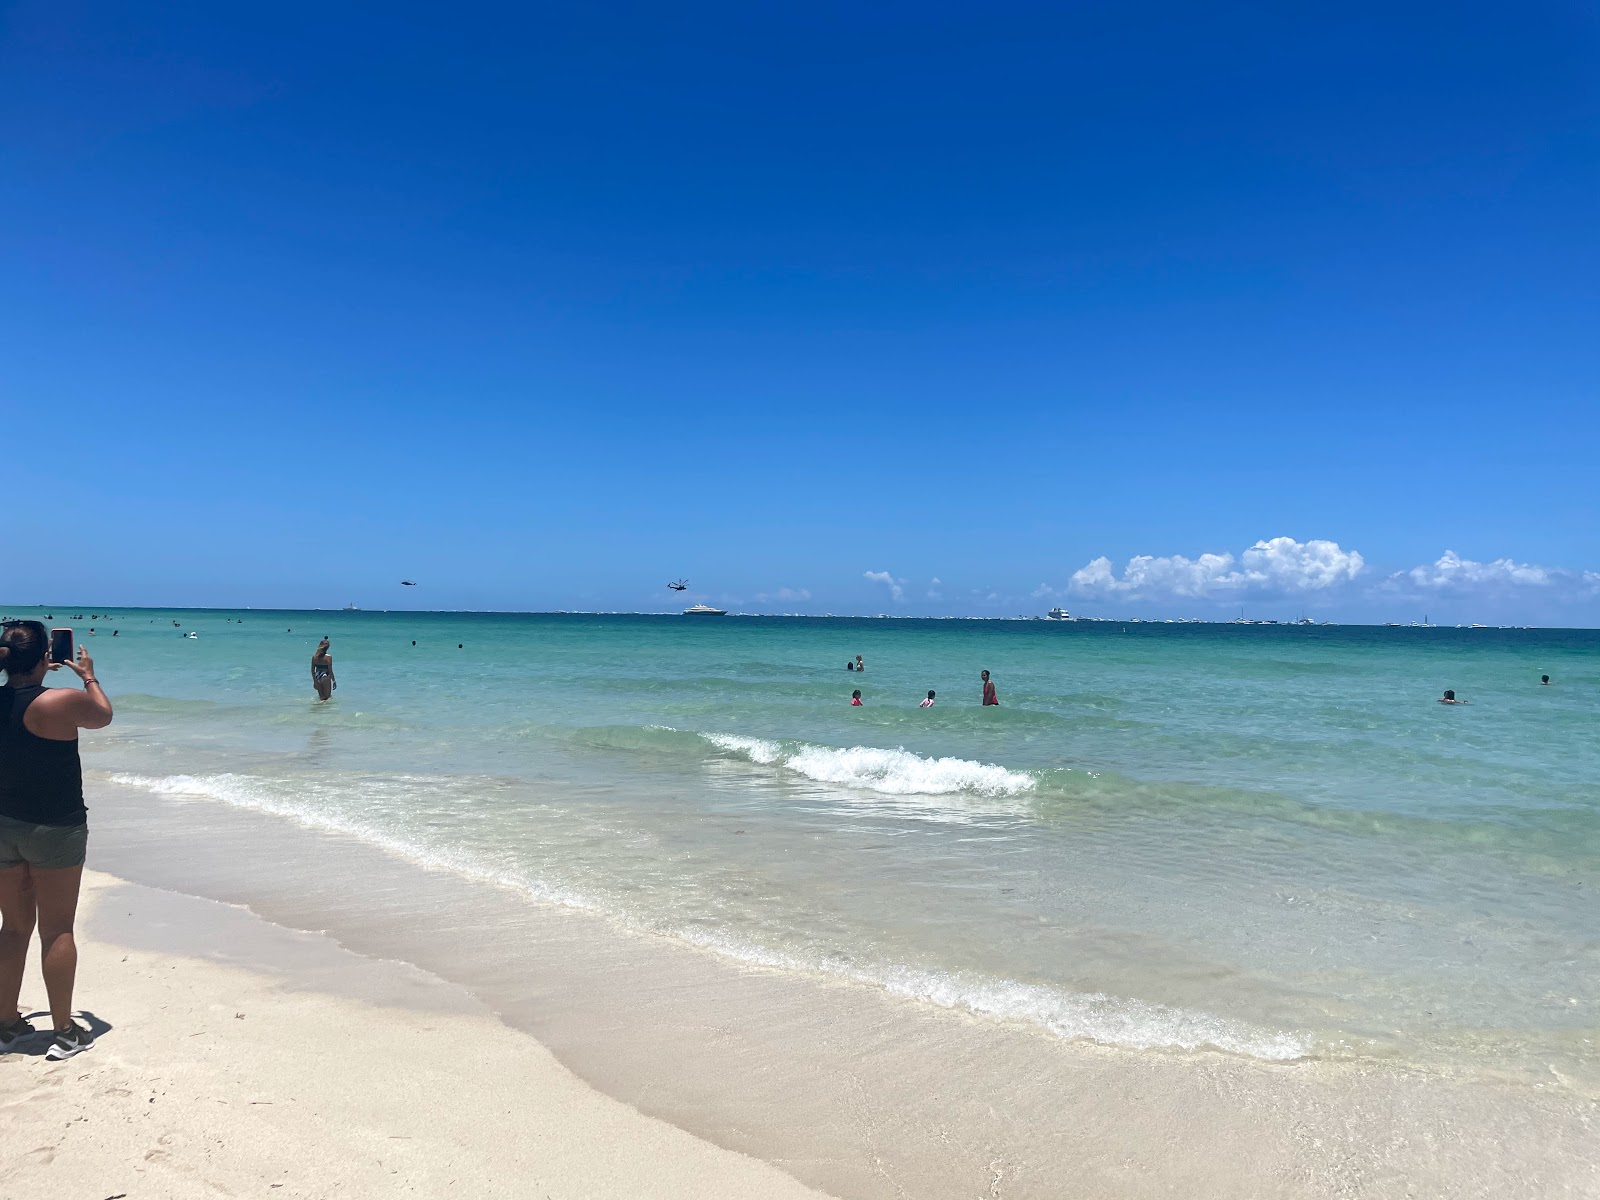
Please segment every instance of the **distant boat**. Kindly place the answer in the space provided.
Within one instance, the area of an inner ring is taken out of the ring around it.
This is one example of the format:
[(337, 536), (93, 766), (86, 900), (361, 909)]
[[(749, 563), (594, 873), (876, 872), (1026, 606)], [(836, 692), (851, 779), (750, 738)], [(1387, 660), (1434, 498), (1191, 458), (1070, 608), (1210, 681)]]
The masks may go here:
[(1482, 624), (1474, 623), (1470, 625), (1470, 629), (1488, 629), (1492, 627)]
[(352, 602), (352, 603), (345, 606), (342, 611), (351, 612), (358, 612), (362, 610)]
[(684, 610), (682, 615), (717, 616), (727, 615), (726, 611), (703, 604), (696, 604)]
[(1054, 607), (1047, 613), (1047, 618), (1051, 620), (1063, 621), (1071, 619), (1068, 611), (1059, 607)]

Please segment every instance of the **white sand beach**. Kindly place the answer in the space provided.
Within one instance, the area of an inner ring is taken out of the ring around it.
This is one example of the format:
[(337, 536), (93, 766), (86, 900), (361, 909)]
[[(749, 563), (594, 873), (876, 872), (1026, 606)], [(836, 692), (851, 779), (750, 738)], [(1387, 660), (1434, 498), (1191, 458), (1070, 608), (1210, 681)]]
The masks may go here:
[[(797, 1198), (819, 1195), (768, 1164), (715, 1146), (599, 1093), (572, 1075), (534, 1039), (505, 1026), (465, 991), (419, 969), (347, 953), (326, 936), (282, 930), (243, 909), (130, 884), (89, 872), (83, 901), (80, 992), (100, 1036), (94, 1049), (60, 1064), (42, 1058), (47, 1038), (0, 1058), (0, 1193), (7, 1197), (179, 1198), (245, 1195), (303, 1197), (400, 1195), (539, 1198)], [(93, 931), (114, 919), (166, 944), (163, 950), (120, 946)], [(42, 1002), (42, 988), (32, 975), (24, 988), (24, 1004)]]

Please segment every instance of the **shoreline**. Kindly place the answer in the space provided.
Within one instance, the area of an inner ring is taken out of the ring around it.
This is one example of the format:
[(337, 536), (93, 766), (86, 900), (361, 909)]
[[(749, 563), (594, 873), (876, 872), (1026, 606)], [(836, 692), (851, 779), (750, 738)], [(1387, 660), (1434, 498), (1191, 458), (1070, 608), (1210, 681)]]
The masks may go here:
[[(703, 1197), (815, 1200), (822, 1196), (767, 1163), (710, 1144), (598, 1092), (565, 1069), (538, 1040), (508, 1027), (466, 990), (410, 964), (361, 957), (324, 935), (286, 930), (242, 908), (86, 871), (79, 929), (82, 952), (78, 993), (98, 1040), (94, 1049), (59, 1064), (43, 1060), (44, 1036), (0, 1058), (0, 1108), (6, 1112), (6, 1149), (0, 1156), (10, 1194), (183, 1197), (249, 1193), (289, 1197), (433, 1195), (696, 1199)], [(43, 1001), (36, 973), (25, 982), (23, 1003)]]
[(1600, 1151), (1591, 1127), (1596, 1102), (1564, 1085), (1503, 1085), (1369, 1063), (1265, 1064), (1209, 1052), (1140, 1052), (1074, 1042), (856, 985), (728, 962), (655, 936), (619, 933), (591, 914), (554, 909), (397, 858), (354, 838), (309, 830), (279, 818), (204, 801), (179, 802), (97, 786), (91, 862), (144, 883), (247, 907), (281, 927), (325, 929), (344, 947), (369, 959), (409, 963), (466, 989), (512, 1028), (531, 1034), (581, 1081), (709, 1144), (770, 1162), (810, 1187), (838, 1197), (1055, 1197), (1067, 1185), (1082, 1198), (1167, 1195), (1312, 1197), (1429, 1195), (1494, 1198), (1600, 1194)]

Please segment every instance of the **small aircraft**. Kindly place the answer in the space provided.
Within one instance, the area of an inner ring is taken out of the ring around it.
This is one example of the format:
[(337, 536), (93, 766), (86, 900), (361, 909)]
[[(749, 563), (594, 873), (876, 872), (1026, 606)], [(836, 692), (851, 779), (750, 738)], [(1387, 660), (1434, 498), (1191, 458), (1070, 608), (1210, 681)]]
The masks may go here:
[(686, 590), (688, 586), (688, 581), (683, 579), (667, 584), (669, 589), (680, 592)]
[(402, 580), (401, 583), (402, 586), (417, 586), (416, 581), (406, 580)]

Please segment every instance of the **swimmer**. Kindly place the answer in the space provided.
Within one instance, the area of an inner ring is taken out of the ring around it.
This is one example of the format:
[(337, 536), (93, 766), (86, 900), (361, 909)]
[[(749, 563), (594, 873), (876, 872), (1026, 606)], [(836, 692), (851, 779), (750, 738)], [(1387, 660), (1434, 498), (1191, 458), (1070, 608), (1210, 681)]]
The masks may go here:
[(1446, 689), (1442, 697), (1438, 702), (1442, 704), (1453, 705), (1463, 705), (1469, 702), (1457, 699), (1454, 691)]
[(1550, 684), (1550, 676), (1546, 674), (1541, 676), (1541, 684), (1547, 686)]
[(317, 647), (311, 659), (311, 676), (314, 688), (320, 701), (327, 701), (337, 686), (333, 671), (333, 662), (329, 650), (331, 641), (325, 636)]
[(925, 699), (920, 703), (919, 707), (924, 708), (930, 708), (934, 706), (935, 702), (935, 691), (929, 690)]
[(862, 695), (861, 690), (857, 689), (852, 692), (851, 706), (863, 706)]
[(855, 659), (855, 667), (856, 671), (860, 672), (864, 671), (864, 662), (861, 655), (857, 655)]
[(989, 670), (981, 670), (981, 678), (983, 686), (982, 695), (982, 706), (999, 706), (996, 687), (991, 680)]
[(852, 672), (856, 669), (853, 661), (847, 660), (847, 664), (846, 669)]

